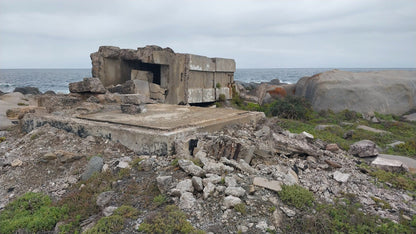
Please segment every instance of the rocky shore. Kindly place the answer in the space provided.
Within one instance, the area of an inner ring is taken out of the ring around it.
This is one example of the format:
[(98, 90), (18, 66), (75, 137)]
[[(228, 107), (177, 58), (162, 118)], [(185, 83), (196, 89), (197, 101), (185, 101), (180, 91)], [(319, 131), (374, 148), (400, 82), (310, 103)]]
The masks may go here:
[[(22, 131), (23, 121), (29, 121), (31, 114), (53, 113), (64, 116), (121, 108), (123, 97), (103, 91), (98, 94), (90, 93), (62, 95), (4, 94), (0, 96), (1, 124), (5, 123), (0, 135), (0, 215), (6, 222), (0, 221), (0, 232), (10, 233), (11, 208), (9, 204), (28, 192), (47, 194), (52, 200), (51, 206), (61, 209), (62, 215), (50, 224), (41, 223), (33, 226), (16, 228), (55, 233), (73, 233), (78, 230), (87, 233), (164, 233), (168, 232), (197, 233), (277, 233), (350, 231), (357, 227), (365, 227), (367, 231), (379, 232), (396, 230), (400, 232), (414, 232), (416, 227), (416, 187), (414, 173), (416, 169), (410, 156), (406, 162), (381, 156), (379, 152), (383, 150), (372, 141), (365, 139), (351, 144), (346, 151), (337, 142), (319, 139), (306, 130), (296, 133), (291, 132), (281, 126), (281, 119), (274, 117), (264, 118), (257, 122), (234, 124), (213, 132), (199, 132), (175, 139), (171, 153), (165, 156), (147, 155), (140, 154), (120, 143), (104, 137), (89, 136), (47, 124), (32, 129), (28, 132)], [(238, 89), (245, 102), (268, 103), (299, 92), (298, 85), (287, 85), (274, 82), (257, 86), (239, 85)], [(369, 124), (354, 132), (371, 131), (372, 122), (393, 123), (373, 115), (362, 115), (351, 125)], [(324, 210), (334, 213), (347, 210), (342, 216), (346, 220), (338, 221)], [(401, 180), (389, 180), (381, 175), (395, 176)], [(331, 128), (321, 124), (320, 129)], [(365, 224), (366, 217), (372, 219)]]

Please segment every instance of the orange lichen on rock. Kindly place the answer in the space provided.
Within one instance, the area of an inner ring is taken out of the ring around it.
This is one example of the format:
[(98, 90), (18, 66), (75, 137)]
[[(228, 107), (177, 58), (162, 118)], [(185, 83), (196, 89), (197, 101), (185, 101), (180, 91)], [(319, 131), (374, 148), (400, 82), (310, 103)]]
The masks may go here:
[(285, 89), (281, 87), (276, 87), (275, 89), (267, 91), (272, 97), (286, 97), (287, 95), (287, 93)]

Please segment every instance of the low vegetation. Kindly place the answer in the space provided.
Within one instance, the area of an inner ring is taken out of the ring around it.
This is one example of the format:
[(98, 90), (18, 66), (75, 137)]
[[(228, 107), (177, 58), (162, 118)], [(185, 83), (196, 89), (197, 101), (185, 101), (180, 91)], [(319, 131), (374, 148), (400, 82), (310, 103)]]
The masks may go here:
[(164, 233), (168, 234), (175, 233), (203, 233), (205, 232), (195, 229), (187, 219), (186, 214), (180, 211), (178, 207), (174, 205), (167, 205), (164, 209), (152, 215), (149, 215), (143, 223), (139, 227), (139, 231), (142, 231), (146, 233)]
[(415, 233), (416, 229), (416, 216), (413, 216), (412, 220), (401, 220), (400, 223), (396, 223), (390, 220), (382, 218), (376, 215), (366, 214), (362, 211), (362, 205), (358, 203), (354, 195), (350, 194), (344, 196), (344, 198), (338, 200), (333, 204), (327, 204), (317, 203), (313, 208), (313, 212), (306, 212), (303, 214), (297, 215), (295, 219), (288, 219), (284, 231), (286, 233), (410, 233)]
[(14, 233), (19, 230), (25, 230), (34, 233), (41, 231), (46, 231), (53, 230), (57, 222), (68, 215), (68, 210), (66, 206), (58, 207), (53, 206), (50, 198), (46, 195), (39, 193), (28, 192), (7, 205), (4, 210), (0, 214), (0, 233), (6, 234), (9, 233)]
[(313, 193), (306, 189), (301, 186), (294, 184), (296, 185), (282, 185), (282, 190), (278, 192), (279, 197), (282, 201), (284, 203), (290, 206), (293, 206), (299, 209), (305, 209), (312, 206), (314, 202), (314, 198)]
[[(374, 123), (363, 118), (361, 114), (353, 111), (346, 110), (336, 113), (329, 110), (325, 111), (313, 111), (310, 104), (303, 97), (289, 96), (283, 99), (275, 99), (272, 103), (261, 105), (244, 101), (237, 95), (232, 98), (233, 105), (238, 108), (251, 111), (259, 111), (263, 112), (270, 117), (279, 117), (277, 124), (281, 127), (295, 133), (300, 133), (305, 131), (313, 135), (317, 138), (325, 141), (329, 143), (336, 143), (344, 150), (348, 150), (350, 145), (358, 141), (365, 139), (371, 140), (384, 150), (384, 153), (400, 155), (412, 157), (416, 157), (416, 141), (415, 137), (416, 127), (416, 123), (401, 121), (399, 116), (375, 113), (376, 117), (381, 123)], [(386, 131), (389, 133), (376, 133), (356, 128), (360, 125), (365, 125), (380, 130)], [(387, 146), (396, 141), (401, 141), (405, 143), (391, 147)], [(319, 125), (329, 125), (321, 129), (315, 127)]]

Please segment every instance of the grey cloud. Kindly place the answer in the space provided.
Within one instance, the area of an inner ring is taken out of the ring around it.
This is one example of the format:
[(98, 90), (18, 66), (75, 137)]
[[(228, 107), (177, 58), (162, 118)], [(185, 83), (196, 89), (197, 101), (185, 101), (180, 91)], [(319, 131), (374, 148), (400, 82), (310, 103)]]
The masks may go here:
[(172, 47), (175, 51), (235, 58), (239, 67), (345, 67), (349, 66), (362, 67), (368, 66), (381, 67), (391, 66), (408, 67), (416, 67), (415, 55), (416, 51), (416, 1), (410, 0), (391, 1), (387, 0), (286, 1), (248, 0), (216, 1), (167, 0), (161, 1), (100, 1), (96, 0), (86, 1), (75, 0), (65, 1), (42, 0), (38, 1), (20, 0), (0, 0), (0, 67), (90, 67), (89, 54), (103, 44), (131, 48), (153, 44)]

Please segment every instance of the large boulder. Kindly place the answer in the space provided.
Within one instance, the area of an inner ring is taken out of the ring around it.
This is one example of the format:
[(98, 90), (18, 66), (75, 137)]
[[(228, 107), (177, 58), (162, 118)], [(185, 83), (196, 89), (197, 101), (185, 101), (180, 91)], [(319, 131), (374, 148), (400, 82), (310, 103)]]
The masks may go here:
[(375, 143), (369, 140), (362, 140), (358, 142), (356, 142), (350, 146), (349, 153), (355, 156), (362, 157), (369, 157), (376, 156), (378, 155), (378, 151)]
[(24, 87), (16, 87), (13, 92), (19, 92), (25, 95), (27, 94), (31, 94), (36, 95), (42, 94), (37, 87), (26, 86)]
[(310, 101), (314, 110), (325, 110), (330, 109), (337, 112), (347, 109), (362, 113), (375, 112), (386, 114), (403, 114), (416, 107), (416, 71), (385, 71), (363, 72), (356, 73), (337, 70), (332, 70), (309, 77), (305, 77), (297, 81), (295, 95), (304, 97)]
[(106, 93), (106, 90), (101, 82), (99, 78), (84, 78), (83, 81), (71, 83), (69, 85), (69, 89), (71, 93), (93, 93), (102, 94)]

